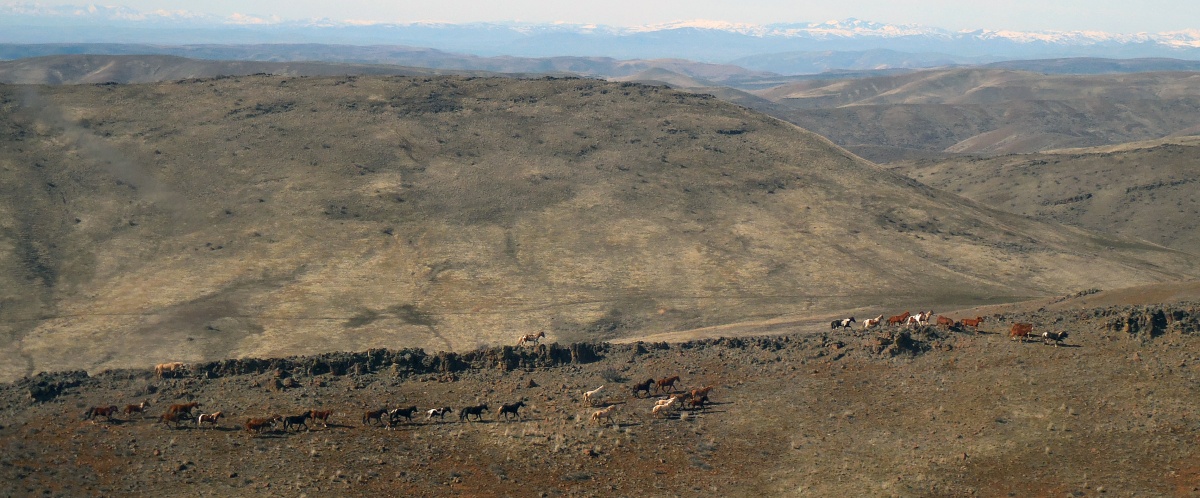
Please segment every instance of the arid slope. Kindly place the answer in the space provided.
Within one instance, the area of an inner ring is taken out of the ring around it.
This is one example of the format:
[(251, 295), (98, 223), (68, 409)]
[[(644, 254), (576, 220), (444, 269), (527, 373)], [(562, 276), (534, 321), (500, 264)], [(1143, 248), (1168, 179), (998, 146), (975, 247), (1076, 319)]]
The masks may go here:
[(1195, 117), (1200, 109), (1200, 72), (1164, 72), (1093, 75), (1050, 75), (998, 69), (961, 68), (933, 70), (886, 77), (837, 80), (816, 80), (779, 86), (754, 93), (793, 110), (773, 113), (828, 138), (854, 152), (878, 162), (937, 153), (1003, 154), (1036, 152), (1048, 149), (1107, 145), (1197, 132)]
[(711, 98), (656, 87), (576, 79), (527, 80), (447, 77), (302, 78), (251, 76), (140, 85), (0, 86), (0, 338), (0, 379), (46, 370), (97, 369), (245, 356), (271, 356), (388, 347), (458, 350), (514, 341), (517, 334), (544, 331), (555, 341), (609, 339), (873, 306), (961, 306), (1198, 276), (1197, 257), (1150, 244), (1100, 235), (999, 212), (886, 172), (793, 125)]
[(938, 160), (900, 162), (889, 166), (922, 182), (1003, 210), (1105, 232), (1143, 239), (1194, 254), (1200, 247), (1200, 198), (1196, 195), (1200, 181), (1200, 137), (1179, 137), (1170, 139), (1085, 149), (1072, 149), (1036, 154), (1010, 155), (989, 158), (961, 157)]

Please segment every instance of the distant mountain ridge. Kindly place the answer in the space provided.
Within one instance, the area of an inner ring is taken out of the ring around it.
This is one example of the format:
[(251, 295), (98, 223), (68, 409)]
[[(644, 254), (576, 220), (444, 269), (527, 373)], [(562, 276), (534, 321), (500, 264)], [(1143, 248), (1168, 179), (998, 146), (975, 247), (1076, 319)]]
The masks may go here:
[[(0, 43), (110, 42), (191, 44), (210, 43), (308, 43), (381, 44), (419, 46), (484, 56), (505, 55), (528, 57), (570, 56), (595, 56), (621, 58), (680, 58), (708, 62), (729, 62), (739, 58), (800, 51), (859, 51), (887, 49), (899, 52), (944, 54), (957, 57), (991, 57), (995, 60), (1058, 57), (1167, 57), (1200, 60), (1200, 29), (1155, 33), (1118, 34), (1094, 31), (1020, 31), (997, 29), (954, 31), (926, 26), (879, 23), (857, 19), (760, 25), (698, 20), (629, 27), (558, 23), (370, 23), (321, 19), (290, 21), (267, 16), (239, 15), (221, 17), (185, 11), (142, 12), (125, 7), (86, 6), (0, 5)], [(45, 29), (70, 25), (70, 30)]]

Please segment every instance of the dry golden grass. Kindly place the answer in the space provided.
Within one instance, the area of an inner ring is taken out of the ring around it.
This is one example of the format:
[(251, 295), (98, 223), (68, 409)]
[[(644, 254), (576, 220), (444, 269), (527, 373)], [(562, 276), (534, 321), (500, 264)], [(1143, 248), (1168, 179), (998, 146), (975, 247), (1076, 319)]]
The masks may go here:
[(870, 306), (947, 308), (1196, 276), (1196, 258), (1149, 244), (1076, 230), (995, 211), (888, 173), (797, 127), (714, 99), (650, 86), (575, 79), (352, 77), (320, 78), (253, 76), (138, 85), (0, 86), (0, 274), (0, 378), (9, 379), (41, 370), (96, 369), (243, 356), (275, 356), (388, 346), (456, 350), (515, 342), (517, 335), (544, 330), (554, 342), (625, 338), (745, 322), (821, 316)]

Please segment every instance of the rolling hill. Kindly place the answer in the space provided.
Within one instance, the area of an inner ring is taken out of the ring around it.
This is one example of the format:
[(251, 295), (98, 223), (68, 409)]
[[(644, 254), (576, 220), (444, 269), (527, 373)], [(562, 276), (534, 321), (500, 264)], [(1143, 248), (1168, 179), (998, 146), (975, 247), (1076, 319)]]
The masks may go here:
[(986, 158), (968, 157), (895, 163), (894, 168), (924, 183), (1003, 210), (1109, 233), (1138, 238), (1184, 251), (1195, 252), (1200, 243), (1200, 204), (1196, 196), (1200, 165), (1200, 137), (1190, 136), (1093, 148), (1054, 150), (1036, 154), (1010, 155)]
[(827, 137), (861, 156), (879, 162), (943, 153), (1001, 155), (1070, 147), (1101, 146), (1197, 132), (1195, 117), (1200, 108), (1200, 72), (1163, 72), (1092, 75), (1053, 75), (985, 68), (954, 68), (881, 77), (837, 80), (814, 80), (783, 85), (753, 93), (790, 109), (771, 113)]
[(14, 378), (41, 370), (96, 369), (244, 356), (276, 356), (387, 347), (457, 350), (512, 342), (517, 334), (545, 330), (553, 341), (606, 340), (793, 315), (834, 313), (862, 308), (970, 305), (1197, 277), (1200, 258), (1164, 247), (1007, 214), (887, 172), (791, 124), (713, 98), (654, 86), (593, 80), (454, 77), (297, 77), (259, 75), (132, 85), (0, 86), (0, 276), (1, 378)]

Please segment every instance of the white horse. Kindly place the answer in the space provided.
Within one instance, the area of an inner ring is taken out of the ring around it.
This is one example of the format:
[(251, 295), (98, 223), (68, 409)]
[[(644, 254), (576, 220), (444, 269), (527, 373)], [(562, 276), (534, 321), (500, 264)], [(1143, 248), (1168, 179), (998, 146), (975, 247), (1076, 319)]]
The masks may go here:
[(584, 393), (585, 401), (592, 405), (592, 397), (599, 393), (605, 386), (603, 385), (591, 391), (587, 391)]
[(677, 399), (675, 395), (665, 400), (659, 400), (652, 409), (652, 415), (658, 416), (661, 412), (668, 412), (671, 410)]
[(591, 419), (594, 422), (599, 423), (601, 419), (606, 419), (609, 423), (613, 422), (611, 417), (612, 413), (616, 410), (618, 405), (612, 405), (603, 409), (596, 411), (592, 414)]

